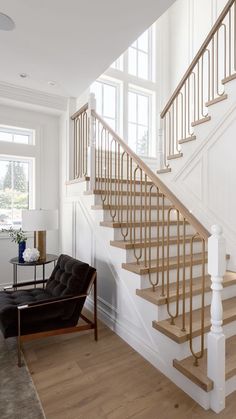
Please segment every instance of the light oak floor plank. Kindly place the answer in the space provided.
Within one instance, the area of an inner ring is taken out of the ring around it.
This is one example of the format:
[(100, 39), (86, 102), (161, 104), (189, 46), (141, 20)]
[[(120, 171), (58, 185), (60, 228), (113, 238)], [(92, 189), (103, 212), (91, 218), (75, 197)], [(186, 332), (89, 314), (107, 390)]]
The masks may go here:
[[(104, 325), (99, 322), (99, 342), (94, 342), (92, 332), (86, 332), (78, 334), (52, 337), (24, 344), (24, 354), (45, 412), (47, 419), (124, 419), (128, 418), (145, 419), (196, 419), (215, 418), (216, 416), (212, 411), (205, 411), (190, 398), (136, 352), (120, 338)], [(218, 415), (217, 419), (235, 419), (236, 403), (235, 394), (227, 397), (227, 406), (224, 412)]]

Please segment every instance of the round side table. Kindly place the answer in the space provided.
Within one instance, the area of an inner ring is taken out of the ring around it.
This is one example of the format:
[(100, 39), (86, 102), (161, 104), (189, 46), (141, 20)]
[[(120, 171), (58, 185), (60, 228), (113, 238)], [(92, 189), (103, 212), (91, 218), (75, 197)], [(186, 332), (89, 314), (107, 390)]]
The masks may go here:
[[(45, 265), (54, 262), (54, 268), (58, 257), (59, 256), (51, 254), (47, 254), (45, 259), (32, 262), (19, 262), (19, 261), (18, 257), (13, 258), (9, 261), (13, 266), (13, 285), (16, 290), (17, 288), (17, 270), (18, 266), (20, 267), (24, 267), (33, 266), (34, 268), (34, 286), (36, 287), (38, 280), (37, 282), (37, 277), (36, 272), (37, 266), (42, 266), (43, 274), (43, 282), (45, 279)], [(43, 285), (44, 288), (45, 283), (44, 281)], [(27, 286), (27, 281), (26, 284)]]

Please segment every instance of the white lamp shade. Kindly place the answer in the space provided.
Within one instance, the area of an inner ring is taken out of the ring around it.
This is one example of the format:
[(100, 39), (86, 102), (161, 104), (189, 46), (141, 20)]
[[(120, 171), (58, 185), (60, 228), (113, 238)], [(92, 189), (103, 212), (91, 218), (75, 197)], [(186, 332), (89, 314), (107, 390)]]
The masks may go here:
[(58, 229), (58, 211), (56, 210), (47, 210), (42, 209), (38, 210), (22, 210), (22, 229), (25, 231), (39, 231), (54, 230)]

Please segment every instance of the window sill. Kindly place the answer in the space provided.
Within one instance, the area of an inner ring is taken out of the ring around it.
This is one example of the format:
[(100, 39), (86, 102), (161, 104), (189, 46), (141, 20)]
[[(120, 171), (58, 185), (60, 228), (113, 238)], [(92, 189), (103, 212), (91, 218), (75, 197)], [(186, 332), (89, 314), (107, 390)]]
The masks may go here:
[[(11, 241), (12, 239), (10, 238), (8, 233), (4, 232), (0, 232), (0, 240), (4, 240), (7, 239)], [(31, 232), (27, 234), (27, 239), (30, 239), (34, 237), (34, 233), (32, 232)]]

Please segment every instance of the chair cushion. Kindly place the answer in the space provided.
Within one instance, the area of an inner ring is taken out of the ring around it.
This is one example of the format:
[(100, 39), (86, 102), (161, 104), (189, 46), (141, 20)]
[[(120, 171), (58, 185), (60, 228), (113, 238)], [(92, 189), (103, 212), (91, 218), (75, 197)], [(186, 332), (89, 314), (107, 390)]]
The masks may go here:
[(54, 297), (64, 296), (69, 295), (76, 295), (81, 294), (87, 291), (88, 283), (88, 275), (90, 270), (90, 266), (86, 263), (82, 262), (71, 257), (66, 255), (61, 255), (48, 281), (47, 280), (46, 290)]
[[(5, 337), (9, 334), (12, 327), (15, 323), (17, 326), (17, 306), (21, 304), (33, 303), (51, 299), (51, 295), (44, 289), (35, 288), (33, 289), (14, 291), (0, 291), (0, 327)], [(24, 323), (26, 324), (33, 321), (40, 322), (46, 319), (50, 319), (58, 317), (62, 314), (62, 307), (57, 307), (52, 313), (52, 310), (46, 310), (42, 307), (40, 311), (37, 309), (33, 309), (30, 313), (28, 312), (26, 317), (22, 312), (24, 319)]]

